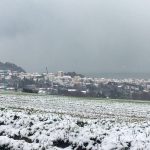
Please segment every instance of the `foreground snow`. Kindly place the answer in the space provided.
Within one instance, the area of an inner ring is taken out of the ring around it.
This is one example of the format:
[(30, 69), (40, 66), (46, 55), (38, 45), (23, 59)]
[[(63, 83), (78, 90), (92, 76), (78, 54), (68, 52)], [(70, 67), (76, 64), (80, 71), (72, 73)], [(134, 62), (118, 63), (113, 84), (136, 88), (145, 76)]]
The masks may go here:
[[(3, 95), (0, 99), (1, 106), (0, 115), (0, 150), (47, 150), (62, 150), (60, 149), (71, 150), (73, 149), (78, 150), (111, 150), (116, 149), (125, 150), (150, 149), (150, 133), (149, 108), (149, 103), (141, 104), (137, 103), (120, 103), (108, 101), (107, 102), (103, 101), (99, 102), (95, 101), (89, 101), (65, 98), (54, 99), (46, 97), (23, 96), (7, 95)], [(116, 113), (120, 112), (120, 114)]]

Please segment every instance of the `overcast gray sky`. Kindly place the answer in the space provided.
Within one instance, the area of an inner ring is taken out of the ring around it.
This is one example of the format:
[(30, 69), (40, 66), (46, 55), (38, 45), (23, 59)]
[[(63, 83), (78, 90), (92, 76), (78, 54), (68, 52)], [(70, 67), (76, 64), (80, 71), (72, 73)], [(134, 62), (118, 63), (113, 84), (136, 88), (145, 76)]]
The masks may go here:
[(59, 70), (80, 72), (85, 73), (114, 72), (150, 72), (150, 0), (0, 0), (0, 60), (4, 62), (8, 61), (13, 62), (23, 67), (28, 71), (32, 72), (37, 71), (41, 72), (45, 70), (46, 65), (50, 72)]

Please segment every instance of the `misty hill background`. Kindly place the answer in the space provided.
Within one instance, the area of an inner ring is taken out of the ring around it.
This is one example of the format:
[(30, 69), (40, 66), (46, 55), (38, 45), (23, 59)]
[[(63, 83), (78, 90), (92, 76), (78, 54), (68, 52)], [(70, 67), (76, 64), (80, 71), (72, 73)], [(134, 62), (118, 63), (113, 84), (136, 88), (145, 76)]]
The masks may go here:
[(24, 69), (19, 66), (18, 66), (15, 64), (8, 62), (5, 63), (1, 62), (0, 63), (0, 70), (8, 70), (20, 72), (26, 72)]

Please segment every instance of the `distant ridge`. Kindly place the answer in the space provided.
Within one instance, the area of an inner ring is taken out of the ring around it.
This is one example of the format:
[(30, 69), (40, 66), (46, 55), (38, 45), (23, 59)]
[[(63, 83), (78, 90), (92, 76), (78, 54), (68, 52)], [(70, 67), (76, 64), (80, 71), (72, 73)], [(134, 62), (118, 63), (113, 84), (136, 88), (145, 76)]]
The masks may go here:
[(0, 70), (8, 70), (20, 72), (26, 72), (24, 69), (12, 63), (8, 62), (4, 63), (0, 62)]

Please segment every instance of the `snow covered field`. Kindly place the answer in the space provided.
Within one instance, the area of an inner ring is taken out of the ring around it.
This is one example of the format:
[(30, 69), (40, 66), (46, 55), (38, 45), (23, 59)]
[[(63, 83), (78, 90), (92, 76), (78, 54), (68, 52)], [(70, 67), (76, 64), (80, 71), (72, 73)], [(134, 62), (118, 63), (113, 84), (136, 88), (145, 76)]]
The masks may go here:
[(12, 150), (10, 149), (19, 150), (47, 150), (62, 150), (60, 149), (71, 150), (73, 149), (78, 150), (112, 150), (116, 149), (125, 150), (131, 149), (132, 150), (141, 150), (150, 149), (150, 102), (110, 100), (101, 100), (91, 99), (77, 98), (54, 96), (23, 95), (11, 94), (0, 94), (0, 150)]

